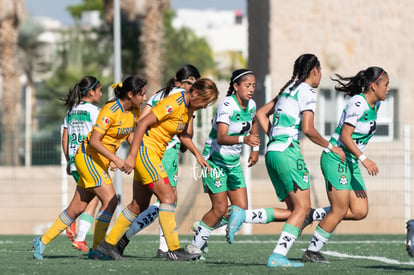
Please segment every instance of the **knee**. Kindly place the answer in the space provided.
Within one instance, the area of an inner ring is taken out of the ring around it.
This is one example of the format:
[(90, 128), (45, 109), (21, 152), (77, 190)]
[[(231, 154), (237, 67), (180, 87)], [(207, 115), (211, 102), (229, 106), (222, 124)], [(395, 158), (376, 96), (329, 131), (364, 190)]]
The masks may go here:
[(161, 203), (164, 203), (174, 205), (176, 201), (176, 196), (174, 192), (169, 192), (169, 193), (164, 195), (163, 198), (159, 198)]
[(364, 209), (360, 210), (359, 210), (353, 213), (353, 216), (355, 220), (361, 220), (366, 218), (368, 213), (368, 209), (364, 210)]
[(214, 204), (213, 205), (212, 210), (216, 216), (221, 218), (223, 216), (226, 214), (228, 206), (227, 203), (216, 203)]

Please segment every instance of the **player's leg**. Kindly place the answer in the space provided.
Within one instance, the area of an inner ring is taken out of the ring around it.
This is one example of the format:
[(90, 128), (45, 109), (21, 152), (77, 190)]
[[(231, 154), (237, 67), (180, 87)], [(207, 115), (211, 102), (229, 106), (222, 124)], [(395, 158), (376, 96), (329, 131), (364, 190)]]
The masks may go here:
[(80, 215), (78, 232), (75, 239), (72, 244), (73, 247), (79, 250), (86, 251), (88, 251), (87, 244), (85, 240), (88, 233), (93, 224), (95, 215), (96, 209), (99, 203), (99, 199), (96, 195), (90, 202), (83, 213)]
[(42, 260), (45, 247), (73, 222), (76, 218), (78, 216), (83, 212), (87, 204), (94, 196), (88, 192), (83, 188), (78, 186), (76, 190), (73, 198), (67, 209), (60, 213), (56, 220), (44, 235), (33, 240), (34, 252), (34, 258)]
[(407, 220), (406, 225), (407, 232), (406, 237), (406, 249), (409, 255), (409, 256), (414, 257), (414, 219), (412, 219), (408, 221)]

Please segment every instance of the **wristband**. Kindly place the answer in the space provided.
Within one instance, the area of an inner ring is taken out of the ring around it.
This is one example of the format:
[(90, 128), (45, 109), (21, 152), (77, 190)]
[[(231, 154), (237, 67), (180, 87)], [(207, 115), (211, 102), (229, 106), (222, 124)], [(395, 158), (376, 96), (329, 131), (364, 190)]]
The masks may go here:
[(329, 141), (327, 149), (332, 150), (333, 146)]
[(238, 143), (244, 143), (244, 136), (239, 136), (238, 141)]
[(366, 159), (368, 158), (363, 154), (361, 154), (358, 158), (358, 160), (362, 162)]
[(253, 149), (253, 151), (259, 151), (260, 146), (254, 146)]

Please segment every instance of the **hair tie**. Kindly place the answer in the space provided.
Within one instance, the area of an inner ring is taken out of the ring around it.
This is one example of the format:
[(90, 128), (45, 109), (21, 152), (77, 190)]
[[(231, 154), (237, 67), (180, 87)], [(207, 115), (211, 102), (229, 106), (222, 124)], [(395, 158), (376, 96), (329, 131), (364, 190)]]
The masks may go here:
[(81, 92), (82, 96), (84, 94), (90, 90), (94, 88), (99, 81), (97, 80), (93, 83), (95, 84), (93, 84), (88, 88), (82, 91)]
[(118, 82), (118, 83), (113, 84), (110, 86), (114, 89), (117, 87), (122, 88), (123, 87), (123, 83), (122, 82)]

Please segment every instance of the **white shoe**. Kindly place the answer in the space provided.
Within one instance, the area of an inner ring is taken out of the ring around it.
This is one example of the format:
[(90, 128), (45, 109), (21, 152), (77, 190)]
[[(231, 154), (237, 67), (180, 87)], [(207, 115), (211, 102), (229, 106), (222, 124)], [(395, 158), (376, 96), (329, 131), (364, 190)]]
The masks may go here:
[(203, 258), (203, 253), (201, 249), (195, 246), (190, 243), (190, 244), (187, 245), (184, 250), (188, 253), (194, 255), (200, 255), (200, 260), (205, 260), (204, 256)]

